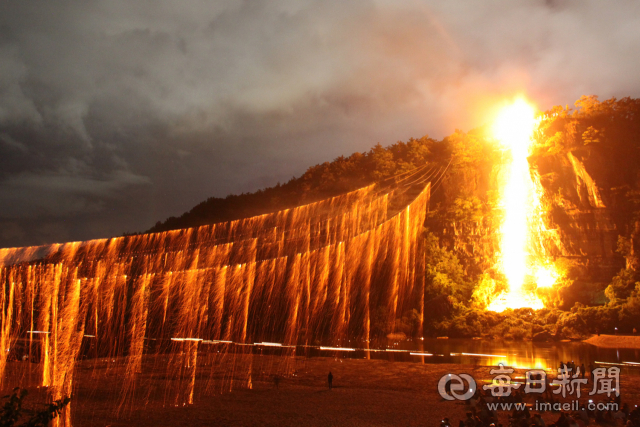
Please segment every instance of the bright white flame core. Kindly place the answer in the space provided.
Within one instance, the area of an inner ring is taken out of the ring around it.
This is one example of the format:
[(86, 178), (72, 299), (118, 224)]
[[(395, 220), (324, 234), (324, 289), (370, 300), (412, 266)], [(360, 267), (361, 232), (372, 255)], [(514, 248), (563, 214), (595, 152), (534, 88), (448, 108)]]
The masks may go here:
[[(502, 311), (508, 308), (517, 308), (528, 307), (536, 309), (544, 307), (542, 301), (533, 294), (523, 289), (525, 278), (530, 271), (528, 266), (530, 233), (529, 214), (532, 210), (536, 196), (529, 170), (528, 158), (531, 141), (531, 136), (536, 125), (534, 108), (522, 99), (518, 99), (514, 103), (503, 110), (496, 122), (494, 132), (499, 141), (510, 151), (511, 161), (506, 167), (505, 182), (501, 201), (505, 211), (505, 218), (502, 226), (501, 265), (509, 286), (509, 291), (490, 303), (489, 310)], [(542, 286), (551, 286), (555, 280), (548, 274), (539, 281)]]
[(555, 271), (549, 268), (539, 267), (535, 274), (537, 286), (539, 288), (548, 288), (553, 286), (557, 282), (558, 277)]

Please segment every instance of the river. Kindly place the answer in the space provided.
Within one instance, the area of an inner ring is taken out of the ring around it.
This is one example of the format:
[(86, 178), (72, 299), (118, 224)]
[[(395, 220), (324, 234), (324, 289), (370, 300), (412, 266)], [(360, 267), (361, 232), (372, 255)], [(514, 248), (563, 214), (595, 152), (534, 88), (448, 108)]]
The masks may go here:
[(451, 363), (493, 366), (502, 363), (507, 366), (522, 368), (550, 369), (555, 370), (562, 362), (566, 363), (572, 361), (578, 366), (583, 363), (587, 367), (619, 366), (623, 372), (631, 374), (640, 374), (640, 349), (620, 349), (602, 348), (582, 342), (557, 342), (545, 343), (526, 341), (508, 341), (485, 339), (478, 340), (470, 339), (436, 339), (426, 338), (418, 341), (408, 340), (383, 343), (372, 343), (369, 350), (365, 350), (362, 345), (347, 346), (334, 350), (327, 347), (309, 349), (307, 354), (311, 356), (324, 356), (337, 355), (353, 358), (363, 358), (380, 359), (401, 362), (440, 363)]

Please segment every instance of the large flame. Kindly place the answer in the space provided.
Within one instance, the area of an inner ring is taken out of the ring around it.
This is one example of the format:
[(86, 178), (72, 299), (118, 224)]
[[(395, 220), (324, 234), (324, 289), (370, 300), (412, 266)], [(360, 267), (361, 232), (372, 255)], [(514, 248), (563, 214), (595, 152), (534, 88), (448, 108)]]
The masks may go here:
[(499, 312), (509, 308), (529, 307), (535, 309), (543, 309), (544, 305), (531, 289), (525, 289), (526, 279), (530, 277), (541, 286), (547, 287), (552, 285), (555, 280), (552, 272), (541, 266), (537, 266), (531, 249), (532, 217), (539, 202), (529, 170), (528, 159), (532, 134), (536, 126), (535, 109), (521, 97), (503, 109), (495, 123), (494, 134), (504, 147), (509, 150), (510, 160), (506, 167), (501, 202), (505, 213), (505, 217), (501, 232), (502, 237), (500, 262), (502, 270), (508, 282), (509, 290), (491, 303), (488, 309)]

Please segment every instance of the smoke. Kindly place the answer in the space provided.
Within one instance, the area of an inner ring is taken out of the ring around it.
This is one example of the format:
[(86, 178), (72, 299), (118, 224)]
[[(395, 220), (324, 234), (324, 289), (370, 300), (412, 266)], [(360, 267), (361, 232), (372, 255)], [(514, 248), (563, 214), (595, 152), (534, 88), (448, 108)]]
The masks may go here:
[(359, 0), (347, 3), (335, 1), (185, 1), (91, 2), (69, 1), (44, 4), (28, 0), (0, 4), (0, 247), (101, 237), (145, 229), (167, 216), (180, 214), (207, 197), (254, 190), (300, 174), (308, 166), (368, 148), (426, 134), (441, 138), (457, 128), (468, 129), (487, 121), (491, 104), (500, 98), (524, 91), (542, 108), (574, 102), (580, 95), (595, 93), (602, 98), (639, 95), (637, 78), (640, 5), (631, 1), (615, 2), (615, 6), (594, 1), (395, 2)]

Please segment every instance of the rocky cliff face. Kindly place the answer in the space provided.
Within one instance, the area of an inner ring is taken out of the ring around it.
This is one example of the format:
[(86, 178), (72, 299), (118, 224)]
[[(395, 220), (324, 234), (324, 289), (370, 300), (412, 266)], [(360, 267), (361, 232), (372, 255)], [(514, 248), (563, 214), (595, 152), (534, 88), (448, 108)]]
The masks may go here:
[[(529, 159), (531, 177), (541, 197), (537, 251), (546, 253), (549, 258), (565, 269), (572, 285), (562, 290), (563, 308), (570, 308), (576, 302), (591, 304), (605, 302), (604, 291), (614, 275), (624, 268), (640, 271), (640, 101), (628, 99), (599, 102), (596, 97), (584, 97), (575, 104), (580, 108), (573, 112), (558, 106), (546, 113), (535, 136), (533, 151)], [(496, 271), (502, 213), (498, 205), (499, 185), (504, 156), (496, 146), (490, 134), (479, 132), (465, 134), (457, 133), (447, 139), (452, 146), (453, 161), (444, 180), (435, 187), (432, 207), (436, 213), (427, 221), (427, 227), (438, 234), (441, 244), (455, 253), (465, 267), (465, 271), (472, 276)]]
[(532, 161), (532, 175), (539, 180), (543, 195), (542, 200), (546, 213), (544, 220), (549, 232), (545, 239), (545, 246), (553, 260), (564, 259), (570, 267), (569, 277), (576, 280), (574, 285), (565, 291), (566, 304), (571, 304), (575, 301), (589, 303), (603, 302), (604, 289), (611, 279), (625, 264), (621, 255), (616, 252), (619, 232), (624, 225), (615, 221), (616, 216), (612, 208), (612, 200), (610, 189), (595, 180), (579, 153), (568, 152)]
[(536, 149), (530, 159), (532, 175), (539, 180), (542, 191), (546, 225), (556, 236), (545, 243), (555, 258), (569, 261), (571, 278), (576, 281), (566, 292), (571, 300), (587, 303), (605, 302), (603, 291), (614, 275), (624, 268), (637, 269), (639, 265), (640, 245), (640, 226), (638, 222), (640, 178), (640, 101), (628, 99), (599, 102), (596, 97), (584, 97), (575, 104), (581, 109), (574, 113), (555, 107), (543, 121), (536, 137)]

